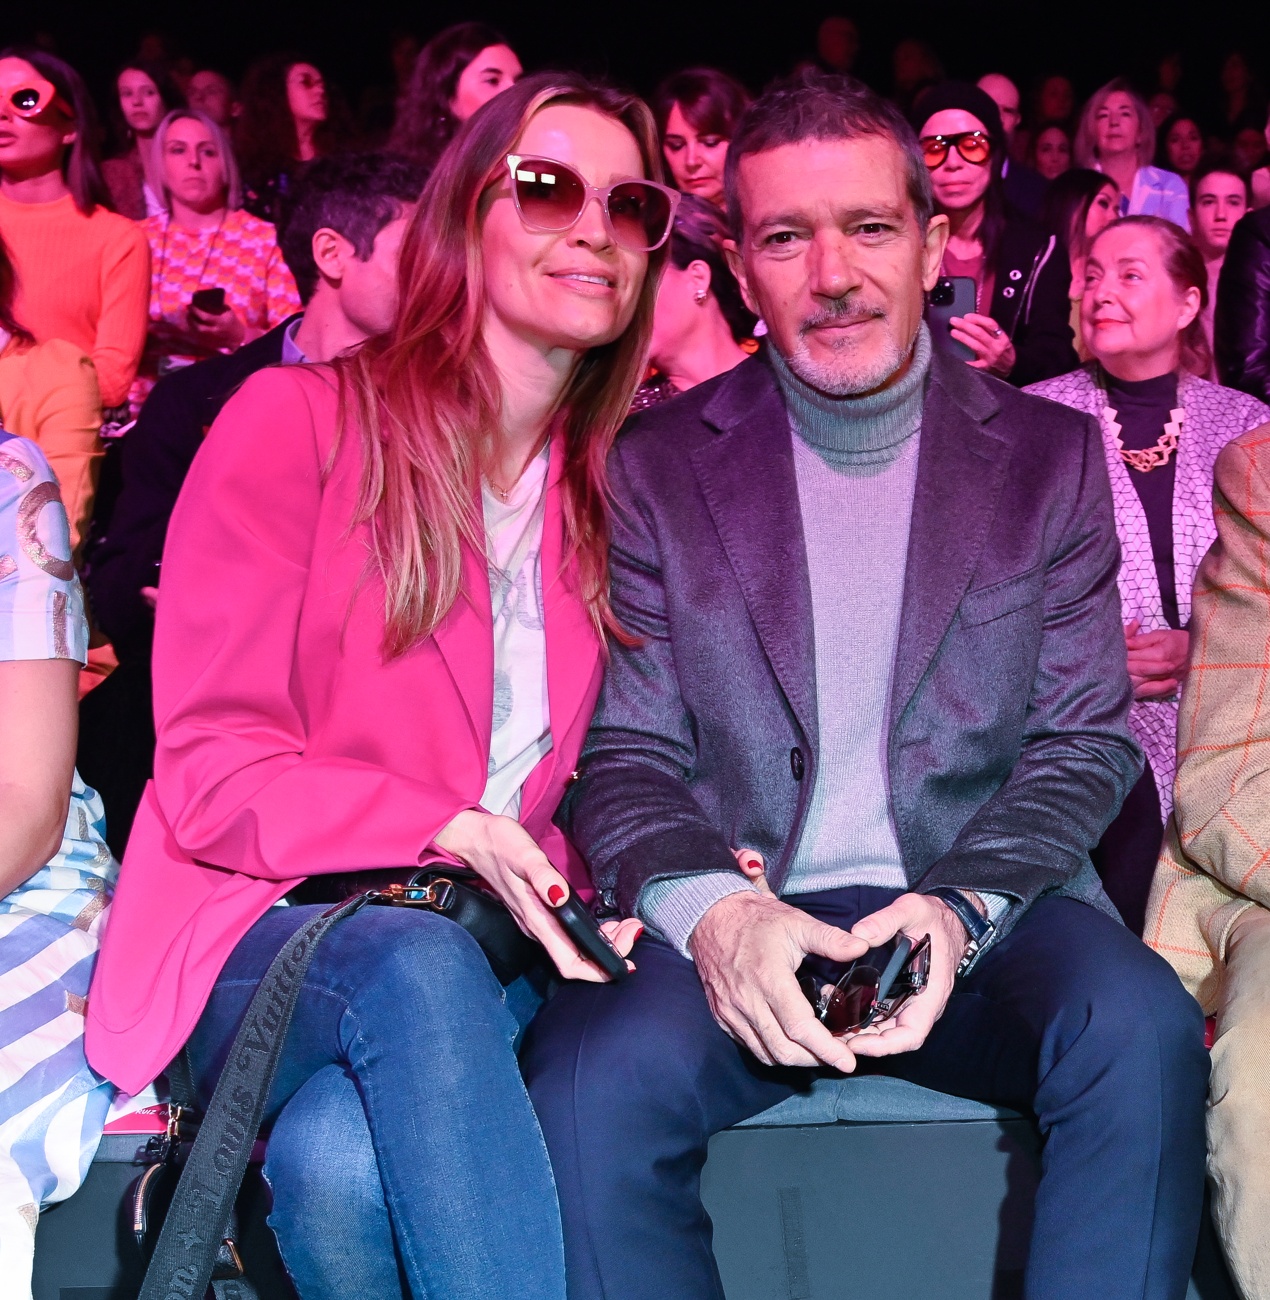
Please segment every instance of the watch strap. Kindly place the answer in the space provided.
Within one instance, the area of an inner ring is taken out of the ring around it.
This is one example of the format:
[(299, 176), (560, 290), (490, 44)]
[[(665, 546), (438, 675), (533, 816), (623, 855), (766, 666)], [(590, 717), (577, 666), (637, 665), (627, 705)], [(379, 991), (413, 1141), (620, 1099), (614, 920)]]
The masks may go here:
[(966, 951), (956, 973), (959, 977), (966, 974), (996, 930), (994, 923), (979, 912), (963, 891), (951, 886), (939, 886), (924, 892), (929, 896), (940, 899), (956, 914), (966, 930), (969, 940)]

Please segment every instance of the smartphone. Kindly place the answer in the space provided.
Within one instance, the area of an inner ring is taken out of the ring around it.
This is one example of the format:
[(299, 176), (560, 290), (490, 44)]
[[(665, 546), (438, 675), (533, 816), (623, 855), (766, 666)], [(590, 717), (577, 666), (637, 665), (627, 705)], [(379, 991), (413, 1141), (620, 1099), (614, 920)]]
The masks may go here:
[(566, 900), (554, 909), (564, 929), (582, 955), (590, 959), (615, 982), (619, 982), (627, 977), (630, 972), (625, 959), (614, 948), (605, 936), (591, 913), (574, 893), (570, 892)]
[(952, 338), (950, 321), (952, 317), (963, 317), (976, 311), (976, 285), (973, 278), (961, 276), (940, 277), (929, 294), (926, 315), (934, 347), (963, 362), (975, 361), (977, 355), (970, 347)]
[(224, 288), (220, 287), (197, 289), (191, 297), (191, 306), (200, 311), (213, 315), (222, 314), (229, 309), (226, 301)]

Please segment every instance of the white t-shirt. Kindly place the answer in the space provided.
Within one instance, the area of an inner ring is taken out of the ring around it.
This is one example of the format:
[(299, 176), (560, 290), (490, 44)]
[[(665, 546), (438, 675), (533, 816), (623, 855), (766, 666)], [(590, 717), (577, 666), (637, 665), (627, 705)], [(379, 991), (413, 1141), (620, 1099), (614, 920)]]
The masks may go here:
[(486, 484), (482, 492), (493, 619), (494, 665), (493, 722), (487, 784), (480, 805), (490, 813), (519, 818), (523, 783), (552, 746), (547, 681), (546, 642), (542, 592), (541, 549), (549, 455), (548, 446), (529, 464), (504, 503)]

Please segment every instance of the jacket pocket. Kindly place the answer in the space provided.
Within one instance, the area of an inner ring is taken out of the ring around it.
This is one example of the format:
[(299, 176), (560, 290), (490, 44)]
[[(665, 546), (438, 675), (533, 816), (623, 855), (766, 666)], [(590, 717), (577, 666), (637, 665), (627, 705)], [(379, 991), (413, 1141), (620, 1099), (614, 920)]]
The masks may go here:
[(1037, 566), (1027, 572), (966, 593), (959, 606), (959, 615), (962, 625), (979, 625), (998, 619), (1041, 600), (1044, 592), (1044, 571), (1042, 566)]

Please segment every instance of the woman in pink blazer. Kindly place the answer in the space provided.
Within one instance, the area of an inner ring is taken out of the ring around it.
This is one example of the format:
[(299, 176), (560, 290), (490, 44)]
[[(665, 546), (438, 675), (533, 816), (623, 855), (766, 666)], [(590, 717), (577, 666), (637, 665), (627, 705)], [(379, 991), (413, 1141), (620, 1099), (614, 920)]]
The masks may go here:
[[(275, 955), (316, 909), (275, 906), (307, 876), (410, 865), (439, 857), (472, 866), (569, 978), (603, 978), (570, 944), (550, 907), (587, 878), (551, 818), (575, 765), (601, 681), (604, 633), (618, 634), (607, 600), (604, 457), (641, 374), (673, 198), (658, 184), (654, 125), (642, 102), (564, 73), (524, 79), (474, 115), (438, 167), (402, 246), (397, 326), (331, 366), (270, 370), (252, 377), (215, 422), (187, 480), (167, 536), (155, 639), (156, 771), (135, 822), (90, 1000), (86, 1045), (93, 1066), (133, 1093), (161, 1071), (187, 1040), (199, 1090), (209, 1095), (252, 992)], [(272, 1227), (302, 1298), (419, 1296), (490, 1300), (564, 1300), (563, 1250), (552, 1173), (513, 1055), (519, 1024), (477, 944), (459, 926), (424, 911), (368, 907), (331, 930), (309, 967), (268, 1108)], [(630, 951), (639, 925), (607, 927), (619, 951)]]

